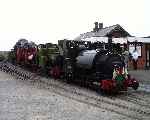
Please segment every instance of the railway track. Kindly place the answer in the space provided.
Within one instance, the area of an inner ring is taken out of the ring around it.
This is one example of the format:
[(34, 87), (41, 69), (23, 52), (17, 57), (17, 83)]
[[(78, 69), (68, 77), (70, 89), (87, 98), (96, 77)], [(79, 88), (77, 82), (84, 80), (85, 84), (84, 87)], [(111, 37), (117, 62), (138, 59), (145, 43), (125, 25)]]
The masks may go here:
[(3, 71), (15, 76), (20, 80), (25, 80), (43, 89), (46, 89), (44, 88), (51, 90), (56, 93), (60, 95), (76, 101), (99, 108), (101, 108), (130, 118), (135, 119), (141, 120), (142, 119), (149, 119), (150, 117), (150, 111), (149, 102), (142, 98), (137, 95), (130, 93), (126, 95), (114, 96), (104, 96), (97, 94), (93, 91), (89, 90), (87, 93), (87, 89), (84, 89), (84, 90), (80, 87), (79, 86), (69, 85), (66, 83), (65, 82), (45, 79), (41, 78), (43, 77), (38, 76), (35, 74), (24, 70), (19, 67), (13, 65), (9, 63), (5, 62), (6, 63), (0, 63), (0, 69)]
[(123, 100), (134, 103), (139, 105), (144, 106), (148, 108), (150, 108), (150, 101), (148, 100), (147, 100), (141, 96), (139, 97), (140, 96), (133, 94), (135, 93), (129, 93), (129, 92), (126, 94), (120, 95), (118, 98), (122, 100)]

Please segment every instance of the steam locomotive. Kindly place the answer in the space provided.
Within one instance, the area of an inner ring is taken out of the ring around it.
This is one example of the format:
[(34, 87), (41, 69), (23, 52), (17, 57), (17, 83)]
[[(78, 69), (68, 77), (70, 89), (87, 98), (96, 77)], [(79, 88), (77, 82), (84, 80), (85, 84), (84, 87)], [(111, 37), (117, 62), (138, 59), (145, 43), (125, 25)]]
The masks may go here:
[(118, 91), (127, 90), (128, 87), (131, 87), (136, 90), (137, 89), (139, 85), (138, 81), (133, 78), (132, 79), (128, 73), (127, 72), (127, 68), (126, 70), (125, 65), (120, 44), (106, 43), (97, 42), (93, 43), (88, 41), (81, 41), (63, 40), (59, 40), (57, 45), (52, 44), (48, 44), (36, 46), (33, 47), (29, 46), (25, 48), (20, 47), (16, 47), (14, 51), (12, 53), (14, 54), (16, 63), (19, 64), (27, 65), (35, 69), (41, 69), (42, 71), (46, 70), (45, 73), (55, 78), (59, 78), (61, 77), (66, 78), (67, 82), (71, 82), (77, 79), (83, 83), (88, 83), (92, 85), (96, 85), (103, 91), (107, 92)]

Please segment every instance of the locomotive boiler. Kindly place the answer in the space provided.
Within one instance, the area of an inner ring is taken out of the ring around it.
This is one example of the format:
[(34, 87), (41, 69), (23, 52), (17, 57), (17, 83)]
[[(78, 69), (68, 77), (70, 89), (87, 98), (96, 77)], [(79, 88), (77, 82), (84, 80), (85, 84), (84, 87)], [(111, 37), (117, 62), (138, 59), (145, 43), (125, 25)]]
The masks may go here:
[(78, 70), (76, 71), (85, 71), (81, 74), (87, 74), (85, 75), (93, 76), (93, 78), (99, 79), (112, 78), (112, 76), (113, 70), (115, 65), (117, 65), (121, 67), (123, 67), (124, 62), (121, 56), (121, 55), (116, 54), (112, 53), (107, 50), (98, 50), (100, 51), (94, 50), (84, 50), (80, 52), (76, 59), (76, 66)]

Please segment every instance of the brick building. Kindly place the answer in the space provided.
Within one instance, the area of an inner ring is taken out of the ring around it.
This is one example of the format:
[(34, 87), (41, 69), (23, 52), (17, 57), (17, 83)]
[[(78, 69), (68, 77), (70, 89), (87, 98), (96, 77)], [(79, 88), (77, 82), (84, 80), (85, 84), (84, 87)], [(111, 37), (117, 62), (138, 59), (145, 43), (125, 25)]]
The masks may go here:
[[(137, 50), (139, 54), (137, 66), (138, 69), (149, 69), (150, 67), (150, 38), (138, 37), (131, 37), (127, 38), (129, 42), (133, 42), (135, 41), (140, 42), (143, 44), (141, 45), (142, 44), (137, 44)], [(129, 45), (129, 51), (132, 53), (135, 48), (135, 46), (133, 45)], [(129, 63), (130, 68), (133, 68), (133, 65), (131, 61)]]
[[(130, 53), (132, 53), (135, 49), (135, 44), (130, 44), (133, 43), (136, 41), (138, 42), (142, 42), (142, 46), (141, 44), (136, 44), (136, 48), (139, 54), (137, 66), (137, 69), (145, 69), (150, 68), (150, 37), (145, 37), (141, 38), (133, 37), (124, 29), (118, 24), (111, 26), (103, 28), (103, 23), (101, 23), (95, 22), (95, 28), (94, 26), (93, 31), (84, 33), (79, 35), (79, 36), (74, 39), (77, 40), (94, 41), (99, 41), (108, 42), (108, 37), (110, 37), (112, 38), (112, 42), (117, 43), (122, 43), (120, 44), (127, 43), (131, 43), (127, 45)], [(133, 69), (133, 65), (132, 61), (129, 61), (129, 68), (132, 69)]]

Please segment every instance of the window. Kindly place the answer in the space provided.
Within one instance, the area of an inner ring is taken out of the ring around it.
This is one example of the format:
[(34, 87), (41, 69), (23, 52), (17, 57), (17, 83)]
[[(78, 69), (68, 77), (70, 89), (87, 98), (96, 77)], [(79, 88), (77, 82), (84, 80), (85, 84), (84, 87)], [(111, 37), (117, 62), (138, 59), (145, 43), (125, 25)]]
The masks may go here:
[[(143, 56), (142, 55), (142, 47), (140, 46), (136, 46), (138, 54), (139, 54), (139, 57)], [(129, 52), (132, 54), (135, 49), (135, 46), (133, 45), (129, 45)]]

